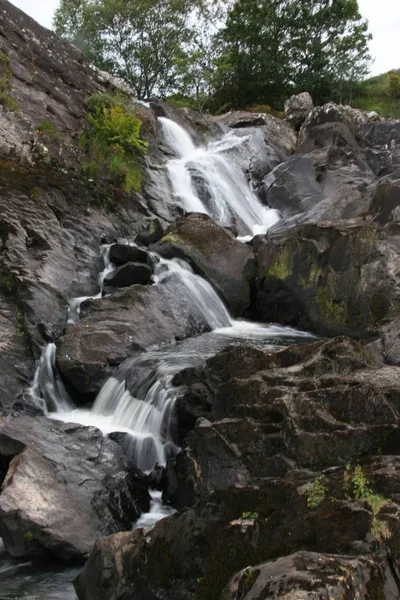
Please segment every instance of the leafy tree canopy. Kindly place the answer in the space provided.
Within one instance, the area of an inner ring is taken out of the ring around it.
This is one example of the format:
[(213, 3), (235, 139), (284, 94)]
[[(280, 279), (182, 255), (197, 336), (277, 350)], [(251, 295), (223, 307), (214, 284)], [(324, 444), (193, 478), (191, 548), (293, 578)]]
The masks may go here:
[(357, 0), (66, 0), (62, 0), (54, 20), (56, 31), (83, 49), (87, 57), (98, 66), (124, 78), (135, 91), (139, 99), (148, 99), (152, 96), (190, 98), (192, 105), (200, 109), (243, 108), (256, 104), (268, 104), (279, 109), (288, 94), (308, 90), (316, 103), (328, 100), (349, 101), (354, 83), (365, 77), (370, 59), (368, 52), (369, 36), (367, 22), (361, 17)]

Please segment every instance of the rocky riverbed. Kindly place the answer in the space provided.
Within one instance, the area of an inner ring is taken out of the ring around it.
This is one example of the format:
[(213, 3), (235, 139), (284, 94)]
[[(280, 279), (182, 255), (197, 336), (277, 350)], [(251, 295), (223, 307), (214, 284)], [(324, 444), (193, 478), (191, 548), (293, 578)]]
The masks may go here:
[[(314, 108), (307, 94), (288, 100), (285, 121), (266, 114), (232, 113), (213, 118), (158, 102), (137, 103), (127, 85), (88, 65), (79, 51), (45, 30), (5, 0), (0, 0), (0, 51), (7, 59), (7, 73), (16, 111), (0, 106), (0, 534), (1, 598), (29, 597), (38, 600), (74, 599), (73, 580), (79, 600), (225, 600), (400, 599), (399, 517), (400, 495), (399, 361), (400, 237), (400, 122), (334, 104)], [(81, 137), (87, 121), (87, 98), (102, 94), (125, 94), (131, 110), (141, 118), (149, 152), (138, 160), (144, 181), (140, 191), (128, 193), (102, 172), (95, 180), (85, 172)]]

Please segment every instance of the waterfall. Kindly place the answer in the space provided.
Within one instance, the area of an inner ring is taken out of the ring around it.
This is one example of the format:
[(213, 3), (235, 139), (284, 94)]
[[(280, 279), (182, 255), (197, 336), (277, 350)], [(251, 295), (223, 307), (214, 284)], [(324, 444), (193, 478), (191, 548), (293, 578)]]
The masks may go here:
[[(52, 384), (53, 396), (41, 394), (54, 417), (66, 420), (77, 420), (86, 425), (95, 425), (105, 433), (120, 431), (127, 434), (126, 450), (133, 457), (137, 467), (145, 471), (151, 470), (156, 463), (165, 464), (167, 457), (176, 453), (172, 418), (177, 391), (172, 382), (174, 375), (186, 365), (191, 365), (180, 356), (178, 361), (166, 362), (162, 353), (149, 351), (124, 363), (116, 377), (108, 378), (90, 411), (76, 410), (71, 401), (66, 403), (65, 389), (55, 386), (58, 381), (55, 366), (55, 345), (51, 344), (51, 371), (43, 373)], [(181, 300), (200, 321), (210, 330), (227, 328), (233, 325), (229, 312), (211, 285), (195, 273), (186, 262), (178, 259), (167, 260), (152, 252), (153, 278), (155, 285), (162, 285), (175, 282), (182, 287), (184, 294)], [(145, 374), (127, 388), (125, 376), (136, 372)], [(156, 359), (157, 363), (155, 367), (148, 368)], [(57, 400), (57, 391), (61, 394)]]
[(217, 222), (224, 225), (236, 225), (243, 236), (252, 236), (265, 232), (280, 219), (277, 211), (264, 207), (250, 187), (243, 173), (231, 157), (225, 155), (227, 151), (241, 145), (247, 138), (237, 137), (234, 132), (229, 132), (219, 141), (211, 142), (207, 148), (195, 147), (189, 135), (180, 125), (166, 118), (160, 117), (159, 120), (162, 126), (166, 141), (179, 158), (171, 160), (166, 164), (174, 197), (186, 212), (199, 212), (208, 214)]
[(74, 408), (74, 404), (64, 386), (56, 367), (56, 344), (50, 343), (43, 348), (39, 364), (36, 370), (33, 382), (28, 392), (36, 404), (42, 408), (45, 412), (50, 411), (60, 412), (69, 411)]
[(99, 291), (95, 296), (83, 296), (72, 299), (69, 304), (68, 315), (68, 323), (75, 323), (79, 321), (82, 303), (87, 300), (92, 299), (100, 299), (103, 295), (105, 277), (115, 269), (115, 265), (112, 264), (109, 257), (110, 245), (102, 245), (100, 248), (100, 254), (104, 265), (104, 269), (100, 273), (98, 277)]

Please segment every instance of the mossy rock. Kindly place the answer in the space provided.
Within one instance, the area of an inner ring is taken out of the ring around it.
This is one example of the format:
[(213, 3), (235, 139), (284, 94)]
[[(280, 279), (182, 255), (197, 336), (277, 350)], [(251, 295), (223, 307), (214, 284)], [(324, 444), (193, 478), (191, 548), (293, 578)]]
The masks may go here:
[(290, 231), (283, 239), (272, 236), (267, 237), (259, 247), (257, 253), (258, 275), (257, 296), (258, 308), (263, 319), (311, 329), (323, 335), (347, 335), (369, 339), (379, 334), (385, 322), (395, 316), (398, 310), (397, 281), (393, 261), (393, 239), (371, 222), (360, 220), (334, 224), (305, 225)]

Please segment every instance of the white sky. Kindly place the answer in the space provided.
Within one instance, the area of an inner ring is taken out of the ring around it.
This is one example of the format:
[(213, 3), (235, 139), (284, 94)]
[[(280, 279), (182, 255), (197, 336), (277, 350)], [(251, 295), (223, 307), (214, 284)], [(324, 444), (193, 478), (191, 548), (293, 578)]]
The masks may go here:
[[(370, 73), (376, 75), (394, 69), (400, 69), (400, 0), (359, 0), (359, 5), (362, 15), (368, 19), (370, 30), (374, 37), (370, 47), (371, 53), (375, 60)], [(13, 4), (19, 7), (43, 25), (51, 28), (53, 14), (59, 3), (59, 0), (12, 0)]]

